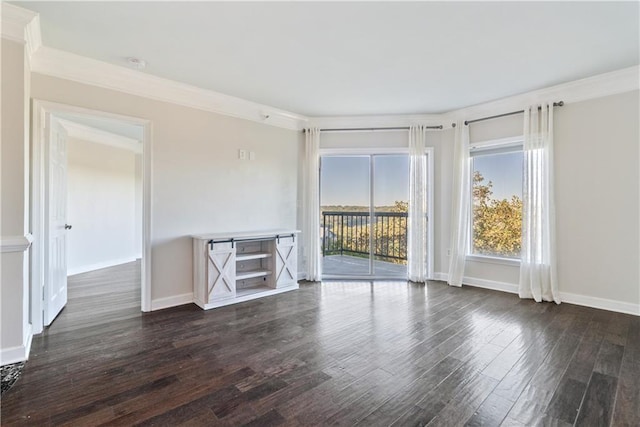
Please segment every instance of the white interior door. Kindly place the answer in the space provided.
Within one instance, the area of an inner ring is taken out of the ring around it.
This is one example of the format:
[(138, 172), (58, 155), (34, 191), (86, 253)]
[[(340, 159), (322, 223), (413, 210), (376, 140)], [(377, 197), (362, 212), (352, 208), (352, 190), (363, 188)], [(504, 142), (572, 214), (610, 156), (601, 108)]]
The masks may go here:
[(48, 140), (45, 145), (46, 149), (45, 163), (48, 169), (45, 175), (45, 213), (46, 225), (45, 234), (46, 238), (45, 247), (45, 279), (43, 292), (44, 298), (44, 324), (49, 326), (67, 302), (67, 281), (66, 238), (67, 230), (72, 227), (66, 224), (67, 216), (67, 132), (54, 117), (47, 116), (47, 130)]

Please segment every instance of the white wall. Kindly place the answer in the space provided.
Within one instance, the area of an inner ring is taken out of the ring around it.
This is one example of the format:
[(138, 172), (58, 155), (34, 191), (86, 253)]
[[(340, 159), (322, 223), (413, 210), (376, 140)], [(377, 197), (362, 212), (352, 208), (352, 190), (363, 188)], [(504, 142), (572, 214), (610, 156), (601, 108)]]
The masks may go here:
[(558, 272), (561, 292), (630, 303), (640, 306), (640, 134), (639, 130), (640, 102), (639, 91), (621, 94), (569, 105), (558, 110), (555, 122), (556, 189), (558, 248)]
[(140, 243), (141, 229), (136, 235), (136, 170), (135, 165), (136, 155), (133, 151), (88, 141), (70, 138), (67, 147), (68, 170), (67, 203), (67, 220), (74, 227), (68, 232), (67, 249), (67, 273), (71, 275), (132, 261), (136, 258), (136, 243)]
[[(555, 161), (558, 276), (561, 295), (565, 301), (636, 313), (640, 312), (640, 231), (639, 227), (640, 179), (639, 91), (635, 91), (571, 104), (555, 109)], [(519, 278), (519, 267), (486, 262), (468, 261), (465, 270), (465, 282), (515, 291)], [(517, 115), (473, 124), (470, 129), (470, 141), (475, 142), (522, 135), (523, 115)], [(443, 140), (453, 145), (453, 132), (443, 132)], [(444, 202), (442, 215), (446, 218), (450, 211), (450, 202)], [(441, 277), (445, 277), (448, 267), (446, 263), (440, 265)], [(448, 236), (449, 226), (443, 222), (443, 234)], [(445, 179), (441, 185), (451, 185)]]
[[(51, 101), (152, 120), (152, 238), (151, 295), (155, 305), (187, 301), (192, 291), (192, 257), (191, 234), (277, 228), (296, 228), (297, 164), (299, 133), (266, 125), (148, 99), (119, 92), (32, 73), (32, 98)], [(238, 160), (237, 151), (242, 148), (256, 152), (256, 160)]]
[(8, 249), (4, 242), (20, 240), (27, 242), (29, 213), (29, 72), (23, 45), (3, 38), (1, 42), (1, 101), (2, 105), (0, 179), (0, 230), (3, 244), (0, 259), (0, 361), (4, 364), (22, 360), (27, 356), (31, 338), (29, 319), (29, 277), (28, 273), (29, 257), (28, 244), (19, 249)]

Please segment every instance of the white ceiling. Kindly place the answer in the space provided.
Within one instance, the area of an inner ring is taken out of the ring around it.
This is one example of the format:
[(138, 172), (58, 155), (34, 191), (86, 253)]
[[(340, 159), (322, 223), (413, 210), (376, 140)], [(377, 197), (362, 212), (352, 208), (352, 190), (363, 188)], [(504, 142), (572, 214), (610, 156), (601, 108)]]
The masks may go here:
[(13, 2), (19, 6), (39, 12), (44, 45), (123, 66), (131, 55), (148, 61), (145, 72), (309, 116), (383, 114), (439, 113), (639, 64), (640, 60), (639, 2), (414, 2), (410, 3), (270, 2)]

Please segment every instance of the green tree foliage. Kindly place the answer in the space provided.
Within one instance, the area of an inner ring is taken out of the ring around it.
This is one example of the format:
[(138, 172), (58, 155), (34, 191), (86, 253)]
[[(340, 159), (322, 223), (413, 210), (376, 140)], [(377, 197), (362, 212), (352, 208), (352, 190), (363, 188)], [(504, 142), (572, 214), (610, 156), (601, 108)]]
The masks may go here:
[(521, 248), (522, 208), (522, 200), (516, 196), (512, 196), (511, 200), (505, 199), (500, 200), (492, 198), (493, 193), (492, 189), (493, 185), (491, 181), (485, 183), (482, 174), (476, 171), (473, 177), (473, 243), (474, 253), (489, 255), (495, 255), (507, 257), (519, 257)]

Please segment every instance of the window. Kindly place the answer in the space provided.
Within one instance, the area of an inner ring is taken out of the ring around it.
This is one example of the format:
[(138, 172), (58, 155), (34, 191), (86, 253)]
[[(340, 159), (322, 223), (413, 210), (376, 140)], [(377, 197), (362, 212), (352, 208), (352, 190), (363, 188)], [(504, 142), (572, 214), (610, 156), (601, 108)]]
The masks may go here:
[(485, 145), (471, 149), (472, 195), (471, 242), (470, 246), (472, 255), (506, 258), (519, 258), (521, 249), (522, 213), (523, 152), (521, 143), (513, 144), (505, 145)]

